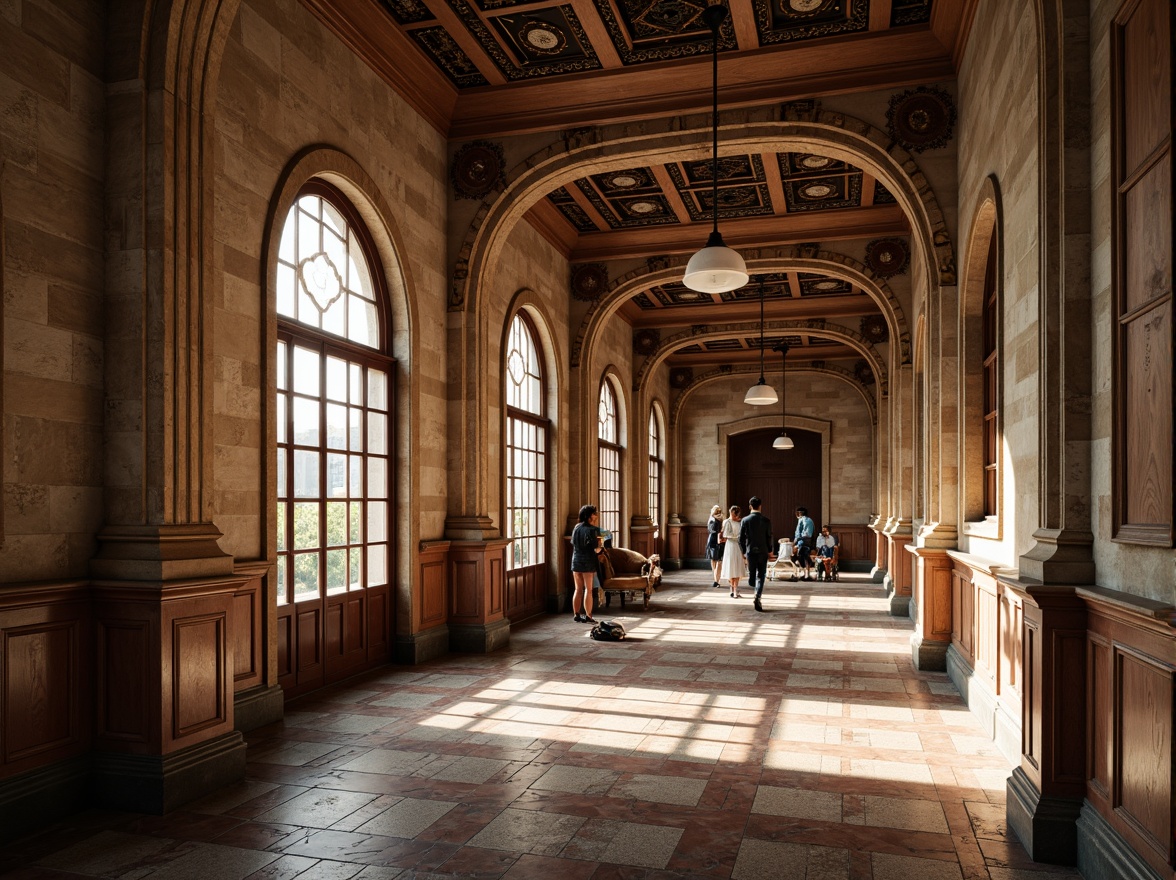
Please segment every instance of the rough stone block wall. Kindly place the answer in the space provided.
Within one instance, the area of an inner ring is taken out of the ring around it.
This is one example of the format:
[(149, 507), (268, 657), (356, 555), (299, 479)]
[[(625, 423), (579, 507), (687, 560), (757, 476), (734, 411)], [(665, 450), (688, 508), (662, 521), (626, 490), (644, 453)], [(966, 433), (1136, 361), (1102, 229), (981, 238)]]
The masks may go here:
[[(871, 512), (874, 481), (874, 427), (871, 422), (869, 409), (862, 396), (845, 382), (829, 376), (790, 370), (786, 412), (790, 415), (830, 421), (830, 509), (825, 518), (836, 523), (865, 523)], [(746, 375), (710, 381), (692, 392), (676, 429), (680, 434), (682, 519), (695, 523), (705, 523), (715, 498), (726, 498), (726, 488), (720, 485), (721, 464), (728, 452), (719, 442), (718, 426), (765, 414), (742, 402), (749, 383)], [(774, 407), (774, 414), (778, 420), (781, 411)]]
[[(430, 415), (421, 435), (445, 437), (446, 377), (447, 272), (445, 233), (448, 206), (445, 140), (295, 0), (252, 0), (243, 4), (227, 45), (220, 75), (216, 123), (216, 270), (221, 283), (211, 292), (216, 310), (214, 520), (226, 534), (220, 546), (240, 558), (264, 556), (264, 512), (269, 488), (263, 485), (263, 365), (273, 354), (261, 351), (264, 310), (262, 249), (269, 205), (282, 171), (306, 146), (327, 144), (350, 155), (375, 182), (395, 216), (384, 218), (399, 232), (407, 293), (414, 301), (419, 349), (399, 363), (421, 390), (420, 410)], [(413, 518), (421, 536), (438, 538), (444, 530), (446, 487), (445, 443), (424, 443), (412, 465), (419, 469), (419, 495), (413, 502)], [(400, 431), (406, 431), (406, 400), (399, 399)], [(395, 327), (393, 337), (404, 337), (406, 328)]]
[(0, 525), (0, 582), (84, 576), (95, 547), (94, 534), (102, 523), (103, 437), (104, 144), (103, 3), (86, 0), (29, 0), (23, 3), (0, 3), (0, 197), (4, 347), (3, 364), (3, 521)]
[[(959, 76), (959, 142), (960, 265), (964, 264), (973, 218), (985, 178), (994, 174), (999, 186), (1003, 226), (999, 227), (1002, 252), (1001, 306), (1003, 355), (1001, 428), (1003, 439), (1000, 463), (1002, 483), (1001, 538), (997, 540), (963, 537), (961, 548), (1005, 565), (1015, 565), (1018, 556), (1029, 548), (1038, 522), (1038, 395), (1039, 198), (1037, 96), (1038, 57), (1032, 4), (1009, 4), (988, 0), (979, 4)], [(962, 461), (960, 480), (983, 480), (982, 461)], [(982, 417), (978, 404), (963, 414), (965, 431), (979, 431)], [(964, 333), (979, 333), (979, 327), (969, 327)]]

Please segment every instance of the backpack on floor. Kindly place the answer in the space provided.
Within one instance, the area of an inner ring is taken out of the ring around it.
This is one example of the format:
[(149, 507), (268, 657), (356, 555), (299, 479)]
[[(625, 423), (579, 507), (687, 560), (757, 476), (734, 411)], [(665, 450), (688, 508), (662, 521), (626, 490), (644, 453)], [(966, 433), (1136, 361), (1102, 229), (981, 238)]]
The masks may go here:
[(590, 632), (591, 638), (596, 640), (615, 641), (623, 640), (626, 636), (626, 631), (624, 627), (621, 623), (614, 621), (603, 621), (596, 624)]

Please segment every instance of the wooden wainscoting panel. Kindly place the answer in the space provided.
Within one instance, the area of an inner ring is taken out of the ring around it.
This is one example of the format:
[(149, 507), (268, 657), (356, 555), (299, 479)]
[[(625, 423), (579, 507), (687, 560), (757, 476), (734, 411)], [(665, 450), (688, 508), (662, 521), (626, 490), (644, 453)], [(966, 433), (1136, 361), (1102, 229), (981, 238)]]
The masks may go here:
[(294, 616), (292, 606), (285, 605), (278, 608), (276, 642), (277, 652), (277, 673), (280, 680), (295, 673), (294, 659), (295, 653), (292, 647), (295, 643), (294, 630)]
[(505, 558), (504, 553), (488, 553), (485, 564), (489, 583), (486, 612), (487, 616), (491, 618), (504, 616), (505, 610)]
[(1115, 699), (1115, 777), (1113, 804), (1115, 811), (1147, 838), (1150, 845), (1160, 852), (1169, 851), (1171, 844), (1172, 696), (1173, 677), (1171, 667), (1117, 644), (1114, 651)]
[(421, 569), (422, 581), (422, 599), (418, 621), (418, 631), (444, 623), (446, 615), (446, 563), (443, 558), (433, 562), (424, 564)]
[(150, 625), (146, 620), (100, 620), (97, 624), (97, 647), (99, 674), (96, 735), (105, 739), (123, 742), (145, 743), (149, 742), (152, 716), (152, 702), (150, 698), (150, 667), (158, 664), (158, 658), (149, 657)]
[(952, 641), (957, 651), (970, 667), (975, 667), (974, 648), (975, 616), (974, 593), (971, 568), (957, 560), (953, 560), (952, 581)]
[(1112, 705), (1111, 644), (1105, 639), (1092, 632), (1088, 632), (1087, 644), (1088, 756), (1088, 796), (1097, 795), (1103, 802), (1104, 812), (1110, 797), (1111, 763), (1113, 754), (1111, 735)]
[(973, 654), (975, 661), (974, 669), (976, 674), (982, 676), (993, 693), (999, 693), (998, 684), (1000, 641), (1000, 618), (997, 586), (995, 579), (981, 572), (975, 572), (973, 576), (973, 597), (974, 631)]
[(1041, 763), (1043, 745), (1042, 740), (1042, 664), (1041, 625), (1038, 619), (1027, 616), (1024, 621), (1023, 632), (1023, 649), (1028, 660), (1024, 670), (1023, 694), (1027, 711), (1022, 712), (1022, 767), (1040, 791), (1042, 774)]
[(371, 588), (367, 592), (367, 631), (368, 635), (367, 654), (369, 660), (383, 659), (390, 656), (391, 646), (391, 619), (389, 603), (390, 587)]
[(0, 594), (0, 778), (5, 778), (84, 754), (90, 749), (95, 678), (91, 592), (86, 581), (70, 581), (22, 587), (6, 586)]
[(225, 667), (226, 651), (226, 615), (212, 614), (206, 616), (180, 619), (172, 622), (173, 674), (172, 738), (176, 740), (192, 735), (206, 728), (225, 723), (228, 716), (228, 699), (224, 686), (227, 671)]
[(81, 639), (80, 621), (37, 624), (23, 627), (5, 627), (2, 634), (3, 708), (2, 764), (7, 766), (46, 752), (53, 752), (80, 740), (81, 736), (78, 707)]
[(295, 609), (296, 623), (297, 671), (300, 676), (313, 668), (321, 666), (322, 658), (320, 636), (321, 628), (320, 607), (313, 606), (305, 611)]
[(709, 533), (705, 524), (697, 525), (691, 525), (683, 526), (684, 539), (684, 557), (694, 559), (705, 559), (705, 548)]
[[(875, 534), (868, 526), (856, 524), (830, 524), (830, 533), (837, 536), (840, 546), (840, 559), (844, 561), (862, 562), (874, 560), (875, 540)], [(774, 523), (775, 536), (777, 540), (786, 536), (779, 525)], [(795, 529), (795, 523), (791, 522), (787, 534), (791, 535)]]
[(999, 665), (997, 679), (998, 695), (1014, 697), (1019, 701), (1021, 696), (1022, 670), (1022, 639), (1024, 608), (1022, 598), (1013, 590), (1008, 589), (997, 582), (997, 595), (999, 622), (997, 657)]
[(232, 609), (230, 620), (234, 676), (234, 691), (240, 691), (261, 683), (262, 612), (261, 599), (263, 594), (261, 577), (251, 580), (233, 596)]
[(482, 585), (479, 578), (481, 567), (477, 559), (456, 559), (451, 562), (453, 581), (451, 587), (452, 605), (451, 616), (457, 618), (479, 619), (482, 605), (481, 596)]

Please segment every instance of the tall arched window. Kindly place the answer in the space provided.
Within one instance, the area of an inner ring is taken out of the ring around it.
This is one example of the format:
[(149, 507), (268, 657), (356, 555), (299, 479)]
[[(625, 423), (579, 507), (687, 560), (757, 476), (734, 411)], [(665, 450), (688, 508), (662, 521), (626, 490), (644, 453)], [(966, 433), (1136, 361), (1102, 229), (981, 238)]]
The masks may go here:
[(999, 452), (998, 414), (1000, 406), (999, 399), (999, 365), (997, 339), (999, 324), (997, 272), (996, 262), (997, 237), (994, 232), (989, 248), (984, 282), (982, 323), (983, 427), (983, 457), (984, 479), (983, 514), (987, 517), (998, 516)]
[(661, 434), (657, 409), (655, 405), (650, 412), (648, 444), (649, 457), (648, 462), (648, 514), (654, 526), (660, 530), (663, 486), (663, 454), (661, 442)]
[(276, 305), (279, 319), (276, 365), (277, 462), (276, 481), (277, 602), (279, 606), (280, 639), (292, 655), (284, 684), (297, 693), (351, 674), (389, 646), (390, 497), (393, 484), (391, 359), (382, 351), (389, 332), (384, 319), (385, 294), (372, 243), (351, 203), (330, 186), (315, 180), (302, 189), (283, 224), (276, 270)]
[(514, 620), (543, 610), (547, 547), (547, 481), (549, 421), (546, 417), (543, 372), (534, 330), (529, 320), (521, 312), (513, 318), (508, 334), (505, 363), (506, 433), (504, 445), (506, 461), (506, 532), (513, 542), (507, 556), (508, 581), (507, 616)]
[(621, 446), (619, 442), (619, 421), (616, 398), (610, 383), (606, 380), (602, 383), (598, 411), (598, 473), (599, 493), (598, 506), (600, 527), (611, 532), (618, 542), (621, 517)]

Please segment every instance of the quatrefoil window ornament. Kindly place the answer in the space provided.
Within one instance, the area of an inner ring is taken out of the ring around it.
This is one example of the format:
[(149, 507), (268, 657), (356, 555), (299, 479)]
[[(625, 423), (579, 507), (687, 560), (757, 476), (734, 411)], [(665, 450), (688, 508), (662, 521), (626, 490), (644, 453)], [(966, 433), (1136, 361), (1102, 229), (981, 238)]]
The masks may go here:
[(298, 276), (303, 289), (320, 313), (324, 314), (343, 294), (343, 282), (339, 271), (325, 252), (320, 252), (301, 261), (298, 265)]

